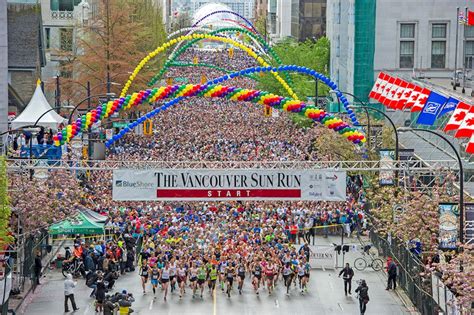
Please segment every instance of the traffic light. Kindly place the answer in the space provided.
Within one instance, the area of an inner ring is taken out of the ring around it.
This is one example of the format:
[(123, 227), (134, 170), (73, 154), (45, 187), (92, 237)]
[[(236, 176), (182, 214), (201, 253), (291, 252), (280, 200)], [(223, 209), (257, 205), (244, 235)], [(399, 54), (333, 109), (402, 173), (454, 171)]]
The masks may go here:
[(231, 48), (229, 48), (229, 58), (232, 59), (234, 55), (234, 50), (231, 46)]
[(198, 58), (196, 55), (193, 59), (194, 66), (195, 65), (199, 64), (198, 63)]
[(272, 107), (267, 105), (265, 105), (264, 108), (264, 116), (267, 117), (271, 117), (272, 115)]
[(166, 79), (167, 86), (168, 85), (172, 85), (173, 83), (173, 78), (170, 77)]
[(144, 121), (143, 126), (143, 134), (146, 135), (152, 135), (153, 133), (153, 129), (152, 131), (153, 125), (152, 120), (148, 119)]
[(205, 84), (207, 81), (207, 77), (204, 75), (202, 75), (201, 78), (201, 84)]

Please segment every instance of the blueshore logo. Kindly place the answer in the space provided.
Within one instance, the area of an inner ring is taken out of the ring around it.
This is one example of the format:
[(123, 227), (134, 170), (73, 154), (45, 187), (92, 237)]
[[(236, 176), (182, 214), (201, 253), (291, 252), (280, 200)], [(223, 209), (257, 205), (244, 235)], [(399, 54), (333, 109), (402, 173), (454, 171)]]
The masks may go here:
[(154, 186), (154, 184), (152, 183), (140, 181), (131, 181), (121, 180), (117, 180), (115, 181), (115, 185), (116, 187), (127, 188), (131, 188), (146, 189), (153, 188)]

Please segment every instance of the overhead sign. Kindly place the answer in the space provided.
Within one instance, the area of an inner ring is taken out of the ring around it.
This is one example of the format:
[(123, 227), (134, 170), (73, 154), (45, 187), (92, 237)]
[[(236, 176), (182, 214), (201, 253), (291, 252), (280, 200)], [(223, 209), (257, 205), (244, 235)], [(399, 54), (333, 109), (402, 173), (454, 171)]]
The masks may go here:
[(346, 172), (330, 170), (264, 170), (260, 169), (250, 170), (241, 170), (237, 169), (223, 170), (167, 169), (144, 170), (129, 169), (113, 170), (113, 200), (120, 200), (219, 200), (309, 200), (346, 201)]

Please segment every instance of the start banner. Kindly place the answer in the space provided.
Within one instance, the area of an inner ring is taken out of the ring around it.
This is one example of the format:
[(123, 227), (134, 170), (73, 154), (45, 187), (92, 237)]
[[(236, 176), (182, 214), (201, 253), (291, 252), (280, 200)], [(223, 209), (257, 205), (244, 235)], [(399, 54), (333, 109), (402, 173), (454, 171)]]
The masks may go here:
[(269, 170), (257, 169), (253, 170), (227, 169), (218, 170), (176, 169), (158, 169), (152, 170), (120, 169), (113, 172), (113, 199), (122, 201), (129, 200), (151, 201), (156, 200), (188, 200), (197, 201), (220, 200), (309, 200), (346, 201), (346, 172), (330, 170), (283, 170), (273, 169)]

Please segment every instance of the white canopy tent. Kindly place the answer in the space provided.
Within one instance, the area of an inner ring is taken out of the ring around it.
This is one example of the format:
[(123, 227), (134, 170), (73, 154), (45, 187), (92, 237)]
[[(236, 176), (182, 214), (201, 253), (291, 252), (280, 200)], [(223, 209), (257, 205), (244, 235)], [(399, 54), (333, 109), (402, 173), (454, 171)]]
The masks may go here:
[(38, 84), (34, 93), (28, 105), (18, 117), (11, 122), (11, 128), (16, 129), (27, 126), (32, 125), (36, 122), (39, 117), (49, 110), (51, 110), (41, 118), (37, 125), (56, 130), (59, 124), (66, 122), (66, 119), (62, 117), (54, 111), (48, 102), (43, 93), (40, 85)]

